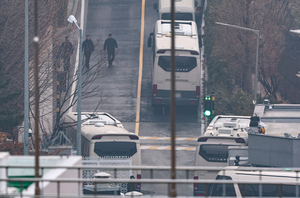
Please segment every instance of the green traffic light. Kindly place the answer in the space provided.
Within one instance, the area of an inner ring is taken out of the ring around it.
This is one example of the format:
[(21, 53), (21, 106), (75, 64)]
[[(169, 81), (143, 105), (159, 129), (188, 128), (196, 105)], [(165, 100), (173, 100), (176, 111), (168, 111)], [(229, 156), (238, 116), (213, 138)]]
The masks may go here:
[(205, 116), (208, 117), (212, 115), (210, 114), (212, 114), (210, 110), (205, 110), (204, 113)]
[(209, 97), (205, 97), (205, 100), (211, 100), (211, 98)]

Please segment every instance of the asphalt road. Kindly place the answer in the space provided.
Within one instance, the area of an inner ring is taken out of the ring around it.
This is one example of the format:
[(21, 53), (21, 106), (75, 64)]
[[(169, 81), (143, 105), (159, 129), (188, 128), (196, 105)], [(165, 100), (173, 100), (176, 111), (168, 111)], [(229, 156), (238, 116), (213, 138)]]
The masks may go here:
[[(94, 97), (83, 99), (82, 104), (82, 111), (94, 111), (100, 98), (103, 100), (96, 111), (108, 112), (121, 121), (126, 129), (135, 133), (136, 108), (139, 66), (139, 55), (141, 19), (141, 0), (90, 0), (87, 10), (86, 35), (91, 35), (92, 41), (100, 40), (100, 44), (95, 50), (92, 57), (99, 56), (104, 56), (103, 49), (103, 44), (109, 33), (112, 33), (118, 44), (118, 49), (116, 57), (112, 67), (108, 67), (107, 63), (102, 64), (103, 77), (99, 78), (93, 83), (92, 87), (101, 86), (101, 93)], [(143, 55), (143, 72), (141, 98), (140, 123), (139, 136), (170, 137), (170, 115), (168, 110), (163, 114), (155, 114), (151, 105), (151, 69), (152, 65), (151, 60), (151, 50), (147, 46), (147, 41), (149, 33), (153, 31), (154, 24), (158, 18), (158, 14), (152, 7), (157, 0), (146, 0), (145, 11), (145, 27)], [(177, 110), (176, 118), (177, 122), (176, 127), (176, 137), (196, 137), (200, 135), (200, 123), (198, 123), (198, 116), (196, 111), (190, 111), (183, 108)], [(170, 159), (171, 153), (167, 150), (142, 150), (142, 165), (153, 165), (158, 166), (171, 164)], [(177, 166), (193, 166), (194, 160), (194, 151), (177, 151)], [(159, 185), (143, 185), (141, 190), (147, 193), (152, 192), (158, 195), (166, 195), (167, 191), (167, 186)], [(192, 196), (192, 184), (185, 186), (178, 186), (178, 195)], [(170, 141), (154, 141), (142, 140), (141, 145), (170, 145)], [(154, 172), (154, 178), (170, 178), (170, 172)], [(176, 141), (177, 144), (182, 146), (194, 146), (195, 142), (191, 141)], [(144, 171), (141, 177), (146, 178), (150, 177), (150, 172)], [(177, 173), (177, 178), (186, 178), (185, 173)], [(95, 64), (97, 60), (92, 60), (90, 64)], [(189, 177), (192, 178), (192, 173), (189, 173)]]

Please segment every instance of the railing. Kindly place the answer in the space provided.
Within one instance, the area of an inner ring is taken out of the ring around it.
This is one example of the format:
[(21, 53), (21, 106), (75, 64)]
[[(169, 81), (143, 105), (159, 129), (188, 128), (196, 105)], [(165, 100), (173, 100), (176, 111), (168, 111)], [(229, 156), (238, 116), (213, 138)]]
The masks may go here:
[[(78, 183), (78, 189), (81, 189), (82, 183), (94, 183), (95, 189), (93, 198), (97, 193), (96, 188), (97, 184), (108, 183), (126, 183), (157, 184), (167, 184), (168, 186), (171, 184), (201, 184), (205, 185), (206, 189), (209, 184), (223, 184), (223, 191), (220, 196), (226, 197), (226, 184), (238, 184), (242, 185), (249, 184), (259, 184), (259, 197), (263, 197), (262, 190), (262, 186), (267, 184), (269, 185), (276, 184), (280, 186), (285, 185), (291, 185), (295, 186), (295, 197), (299, 197), (299, 184), (300, 186), (299, 176), (300, 168), (266, 168), (244, 167), (176, 167), (176, 171), (183, 171), (187, 174), (185, 179), (155, 179), (153, 176), (154, 171), (169, 171), (171, 170), (170, 166), (120, 166), (116, 167), (100, 166), (75, 166), (71, 167), (63, 166), (42, 166), (40, 169), (42, 173), (47, 169), (64, 169), (77, 170), (78, 174), (74, 175), (74, 178), (61, 178), (57, 179), (41, 178), (0, 178), (0, 183), (5, 182), (21, 182), (21, 193), (12, 195), (7, 192), (1, 194), (6, 196), (21, 197), (33, 197), (35, 195), (23, 194), (22, 187), (25, 182), (40, 182), (41, 186), (47, 182), (56, 183), (56, 190), (51, 193), (43, 194), (39, 197), (90, 197), (82, 194), (79, 190), (77, 196), (64, 194), (61, 193), (62, 185), (66, 183)], [(150, 172), (150, 178), (146, 179), (121, 179), (115, 178), (107, 179), (81, 179), (81, 170), (89, 168), (87, 169), (115, 170), (113, 171), (122, 170), (141, 170)], [(218, 180), (198, 179), (200, 180), (189, 179), (189, 173), (192, 171), (212, 171), (217, 172), (222, 171), (219, 175), (226, 175), (226, 171), (258, 171), (259, 175), (259, 181), (241, 180), (226, 180), (224, 179)], [(267, 172), (267, 171), (278, 172), (291, 172), (295, 173), (294, 179), (288, 181), (276, 180), (262, 180), (262, 171)], [(5, 168), (7, 176), (9, 170), (18, 168), (25, 169), (34, 169), (34, 166), (5, 166), (1, 165), (0, 170)], [(202, 196), (209, 196), (208, 191)], [(114, 195), (120, 197), (115, 192)], [(166, 196), (168, 191), (166, 190)], [(152, 194), (148, 196), (154, 196)], [(281, 195), (277, 196), (281, 198)]]

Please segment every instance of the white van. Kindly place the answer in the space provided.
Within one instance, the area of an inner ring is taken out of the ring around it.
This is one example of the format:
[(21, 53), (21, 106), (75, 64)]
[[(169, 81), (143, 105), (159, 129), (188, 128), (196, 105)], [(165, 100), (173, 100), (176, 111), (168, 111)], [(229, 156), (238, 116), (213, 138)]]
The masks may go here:
[[(175, 0), (175, 20), (182, 20), (191, 21), (195, 21), (195, 0)], [(171, 6), (171, 0), (159, 0), (159, 1), (158, 5), (156, 2), (153, 6), (153, 7), (159, 14), (159, 20), (171, 20), (171, 12), (170, 14)], [(196, 1), (197, 3), (199, 2), (197, 1)]]
[[(251, 118), (250, 116), (239, 116), (223, 115), (219, 115), (214, 118), (207, 128), (204, 134), (199, 137), (197, 141), (197, 145), (195, 155), (195, 159), (194, 163), (196, 167), (201, 166), (209, 167), (213, 166), (218, 167), (223, 167), (227, 166), (228, 156), (228, 146), (246, 146), (248, 139), (248, 132), (244, 129), (249, 127)], [(194, 180), (203, 179), (214, 179), (219, 171), (194, 171)], [(205, 185), (195, 183), (194, 188), (194, 196), (203, 196), (205, 189)]]
[[(82, 112), (81, 143), (82, 157), (94, 159), (96, 158), (113, 159), (126, 159), (126, 161), (130, 160), (132, 166), (141, 166), (141, 154), (139, 137), (133, 133), (127, 131), (119, 121), (108, 113), (100, 112), (95, 113), (89, 112)], [(65, 132), (70, 141), (76, 143), (77, 117), (77, 112), (71, 112), (66, 115), (65, 119), (65, 123), (69, 125), (65, 130)], [(141, 170), (133, 170), (129, 172), (132, 174), (127, 176), (129, 179), (132, 175), (134, 179), (141, 179)], [(136, 190), (140, 190), (141, 186), (142, 185), (138, 184)]]
[[(258, 182), (256, 183), (250, 183), (240, 184), (236, 183), (230, 184), (213, 184), (210, 190), (209, 196), (216, 197), (223, 197), (224, 191), (226, 194), (224, 197), (260, 197), (259, 188), (259, 181), (269, 182), (268, 181), (272, 182), (277, 181), (275, 182), (279, 184), (262, 184), (261, 195), (263, 197), (299, 197), (299, 191), (297, 191), (298, 186), (296, 184), (298, 178), (295, 172), (281, 172), (261, 171), (261, 173), (258, 171), (245, 171), (229, 170), (224, 171), (220, 171), (217, 176), (216, 180), (224, 180), (243, 181)], [(285, 182), (290, 184), (281, 184)]]
[[(176, 86), (176, 106), (188, 106), (197, 107), (199, 104), (201, 90), (201, 76), (200, 53), (198, 41), (197, 27), (195, 22), (191, 21), (176, 21), (175, 26), (175, 62), (176, 68), (175, 67)], [(152, 47), (153, 64), (152, 71), (152, 106), (159, 106), (170, 105), (171, 71), (171, 20), (158, 20), (155, 24), (154, 32), (150, 34), (148, 41), (148, 47)]]

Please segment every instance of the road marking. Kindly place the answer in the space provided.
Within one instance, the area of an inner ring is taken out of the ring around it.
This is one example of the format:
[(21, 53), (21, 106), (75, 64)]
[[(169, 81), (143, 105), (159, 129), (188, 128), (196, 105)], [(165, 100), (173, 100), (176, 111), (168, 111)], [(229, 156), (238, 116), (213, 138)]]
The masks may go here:
[(141, 13), (141, 27), (140, 40), (140, 44), (139, 61), (139, 74), (138, 81), (137, 96), (137, 100), (136, 115), (136, 119), (135, 134), (138, 135), (139, 133), (139, 129), (140, 113), (140, 109), (141, 91), (142, 76), (143, 62), (143, 55), (144, 37), (144, 26), (145, 8), (145, 0), (142, 0)]
[[(171, 140), (171, 138), (169, 137), (157, 137), (143, 136), (139, 136), (139, 139), (142, 140)], [(198, 138), (194, 137), (177, 137), (174, 139), (181, 141), (197, 141)]]
[[(140, 149), (145, 150), (171, 150), (171, 146), (146, 146), (142, 145), (141, 144)], [(195, 151), (196, 149), (196, 147), (187, 147), (179, 146), (174, 148), (176, 149), (174, 150), (181, 151), (179, 150), (186, 151)]]

